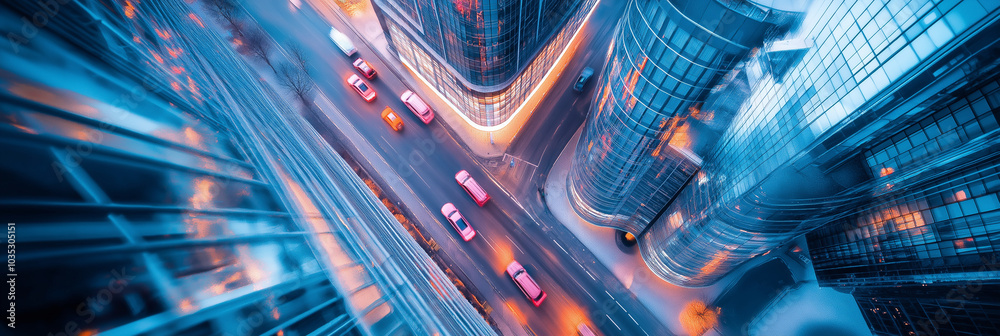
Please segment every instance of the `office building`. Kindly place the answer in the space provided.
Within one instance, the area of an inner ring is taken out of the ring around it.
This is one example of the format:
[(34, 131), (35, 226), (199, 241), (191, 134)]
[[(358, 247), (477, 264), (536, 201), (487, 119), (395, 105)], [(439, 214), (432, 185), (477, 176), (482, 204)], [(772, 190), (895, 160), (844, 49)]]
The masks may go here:
[[(713, 283), (747, 261), (809, 231), (854, 213), (874, 196), (892, 192), (884, 188), (909, 189), (912, 175), (943, 168), (947, 161), (922, 161), (942, 147), (927, 141), (959, 127), (965, 134), (947, 133), (950, 140), (983, 136), (988, 122), (969, 124), (968, 115), (934, 131), (923, 130), (929, 121), (925, 117), (935, 115), (934, 104), (989, 77), (994, 70), (997, 5), (991, 2), (865, 1), (816, 1), (808, 6), (798, 27), (765, 40), (764, 46), (749, 55), (708, 98), (698, 113), (713, 116), (722, 110), (724, 130), (693, 141), (709, 143), (708, 147), (694, 146), (701, 161), (698, 172), (661, 208), (646, 202), (661, 213), (639, 235), (640, 251), (653, 272), (666, 280), (685, 286), (705, 286)], [(915, 133), (903, 148), (881, 149), (879, 142)], [(927, 163), (911, 170), (902, 168), (900, 162)], [(578, 152), (586, 152), (586, 143), (581, 142)], [(727, 114), (738, 105), (734, 119)], [(589, 139), (607, 135), (596, 131)], [(587, 122), (596, 124), (597, 115)]]
[(596, 4), (597, 0), (528, 0), (418, 1), (414, 0), (392, 1), (374, 0), (373, 4), (391, 48), (402, 62), (431, 86), (473, 126), (483, 130), (496, 130), (506, 124), (521, 107), (553, 66)]
[(725, 76), (756, 48), (761, 46), (766, 36), (778, 34), (794, 23), (795, 11), (770, 8), (746, 1), (630, 1), (617, 30), (607, 65), (597, 83), (598, 89), (584, 130), (578, 143), (569, 182), (571, 203), (580, 215), (594, 224), (618, 228), (638, 235), (701, 167), (702, 157), (696, 152), (707, 146), (695, 143), (704, 137), (692, 136), (695, 128), (715, 123), (714, 116), (701, 112), (702, 105), (712, 89), (723, 82)]
[(909, 143), (914, 151), (898, 153), (905, 160), (915, 160), (937, 149), (923, 139), (939, 134), (922, 132), (919, 118), (934, 113), (927, 107), (943, 96), (991, 71), (989, 47), (996, 38), (993, 22), (996, 18), (996, 7), (985, 7), (977, 1), (956, 3), (863, 1), (846, 3), (818, 2), (809, 9), (800, 31), (786, 40), (805, 40), (813, 46), (782, 72), (774, 71), (766, 47), (760, 56), (748, 61), (755, 87), (730, 127), (718, 142), (703, 168), (705, 183), (692, 183), (677, 197), (640, 243), (647, 262), (667, 277), (692, 286), (710, 284), (749, 259), (762, 254), (795, 237), (826, 224), (862, 206), (867, 196), (885, 193), (885, 184), (908, 189), (907, 181), (892, 183), (880, 179), (910, 176), (885, 159), (897, 153), (883, 152), (870, 160), (865, 155), (879, 141), (903, 131), (917, 134)]
[(860, 153), (878, 182), (876, 193), (866, 196), (855, 210), (808, 234), (808, 242), (819, 284), (853, 294), (874, 335), (1000, 335), (1000, 262), (997, 251), (1000, 246), (1000, 105), (1000, 77), (993, 61), (1000, 54), (995, 27), (991, 36), (983, 36), (980, 44), (967, 44), (959, 54), (963, 59), (969, 56), (994, 65), (977, 64), (962, 71), (964, 81), (920, 103), (926, 109), (914, 115), (909, 125), (875, 139)]
[[(347, 164), (258, 75), (197, 9), (181, 1), (68, 1), (53, 9), (40, 2), (13, 2), (0, 5), (0, 34), (24, 38), (0, 45), (0, 172), (0, 211), (16, 234), (16, 333), (34, 335), (245, 335), (494, 334), (488, 325), (413, 240), (408, 235)], [(21, 25), (33, 19), (40, 23), (29, 31)]]
[(910, 335), (960, 335), (964, 336), (1000, 334), (1000, 326), (997, 322), (1000, 317), (1000, 303), (995, 299), (1000, 293), (1000, 286), (994, 281), (990, 283), (982, 283), (977, 280), (941, 285), (913, 285), (866, 289), (855, 289), (852, 294), (856, 299), (863, 315), (873, 334), (877, 336)]

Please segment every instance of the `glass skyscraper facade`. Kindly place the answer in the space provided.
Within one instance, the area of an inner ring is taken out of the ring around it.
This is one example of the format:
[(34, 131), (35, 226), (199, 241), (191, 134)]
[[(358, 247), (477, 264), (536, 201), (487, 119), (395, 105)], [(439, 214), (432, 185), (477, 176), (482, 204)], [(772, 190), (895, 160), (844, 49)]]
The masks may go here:
[(995, 335), (1000, 333), (1000, 305), (996, 299), (1000, 294), (1000, 286), (996, 283), (984, 283), (976, 280), (950, 286), (903, 285), (868, 289), (855, 289), (852, 294), (857, 298), (857, 302), (873, 334), (877, 336), (916, 335), (938, 335), (961, 336)]
[(596, 3), (596, 0), (491, 0), (451, 1), (445, 0), (423, 1), (412, 0), (392, 1), (374, 0), (375, 9), (391, 46), (403, 63), (425, 80), (450, 103), (457, 108), (457, 112), (474, 125), (484, 129), (496, 129), (505, 124), (524, 103), (555, 63)]
[[(945, 112), (938, 105), (961, 89), (969, 90), (994, 72), (997, 10), (998, 3), (987, 1), (861, 1), (816, 1), (809, 5), (798, 25), (786, 33), (766, 37), (762, 47), (750, 53), (707, 97), (697, 113), (724, 119), (710, 122), (708, 139), (695, 139), (694, 153), (703, 153), (699, 169), (662, 210), (650, 203), (660, 213), (638, 238), (642, 255), (654, 273), (671, 282), (687, 286), (702, 286), (711, 284), (743, 263), (811, 230), (854, 214), (878, 197), (917, 186), (919, 174), (944, 174), (957, 157), (977, 157), (965, 148), (951, 159), (935, 156), (962, 141), (975, 138), (996, 139), (985, 130), (996, 121), (955, 105)], [(586, 153), (586, 143), (581, 142), (577, 153)], [(596, 132), (587, 139), (611, 135)], [(609, 171), (602, 176), (616, 176), (618, 171)], [(592, 181), (596, 178), (583, 178), (571, 182)], [(969, 104), (979, 97), (970, 93)], [(696, 129), (696, 137), (707, 133)]]
[[(871, 161), (863, 154), (876, 146), (871, 139), (884, 139), (906, 129), (917, 135), (914, 154), (932, 145), (921, 142), (918, 117), (932, 112), (926, 107), (936, 95), (944, 95), (975, 76), (960, 67), (980, 67), (990, 55), (981, 51), (997, 37), (994, 31), (985, 30), (995, 18), (995, 5), (972, 2), (948, 3), (922, 2), (861, 1), (844, 3), (817, 2), (809, 10), (800, 31), (787, 37), (791, 40), (806, 40), (813, 46), (787, 67), (775, 67), (767, 52), (778, 42), (765, 47), (761, 55), (747, 62), (755, 87), (741, 109), (740, 114), (717, 144), (702, 170), (707, 175), (705, 183), (690, 184), (665, 212), (644, 238), (643, 251), (649, 263), (667, 271), (666, 276), (692, 284), (709, 284), (745, 261), (857, 208), (867, 195), (884, 193), (882, 175), (900, 177), (899, 167), (883, 162), (884, 151)], [(907, 188), (907, 182), (891, 183), (897, 188)]]
[(35, 335), (298, 335), (493, 334), (492, 330), (351, 169), (259, 75), (197, 9), (181, 1), (132, 2), (107, 1), (15, 2), (0, 4), (0, 32), (12, 42), (0, 44), (0, 214), (16, 233), (17, 333)]
[[(872, 176), (879, 176), (878, 193), (865, 199), (856, 210), (810, 233), (808, 240), (819, 284), (852, 293), (874, 333), (878, 335), (985, 335), (1000, 334), (1000, 246), (1000, 93), (1000, 76), (995, 65), (975, 64), (963, 82), (921, 103), (927, 109), (914, 117), (911, 125), (875, 139), (862, 153)], [(992, 35), (966, 49), (983, 53), (978, 59), (983, 61), (1000, 56), (997, 38), (998, 26), (986, 28)]]
[(786, 29), (796, 16), (794, 12), (762, 7), (746, 1), (630, 1), (617, 30), (607, 64), (598, 82), (599, 88), (577, 148), (569, 181), (572, 204), (579, 214), (593, 223), (625, 230), (638, 235), (701, 167), (699, 137), (694, 136), (694, 128), (715, 123), (713, 115), (701, 112), (702, 105), (711, 90), (755, 48), (760, 46), (768, 34), (774, 35)]

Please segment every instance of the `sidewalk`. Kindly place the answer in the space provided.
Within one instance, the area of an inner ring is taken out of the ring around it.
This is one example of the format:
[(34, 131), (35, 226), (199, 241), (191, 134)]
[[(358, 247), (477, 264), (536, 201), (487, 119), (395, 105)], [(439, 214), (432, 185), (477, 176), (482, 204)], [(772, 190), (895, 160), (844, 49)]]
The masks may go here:
[[(790, 292), (796, 295), (787, 295), (768, 305), (751, 324), (751, 335), (801, 335), (802, 331), (816, 331), (817, 326), (828, 327), (847, 332), (829, 335), (865, 335), (868, 329), (850, 295), (819, 287), (815, 283), (815, 277), (811, 264), (802, 262), (798, 255), (809, 255), (801, 249), (793, 251), (776, 250), (771, 257), (753, 259), (711, 286), (700, 288), (687, 288), (674, 285), (652, 274), (637, 249), (629, 252), (623, 252), (616, 241), (614, 229), (593, 225), (578, 216), (571, 206), (566, 192), (568, 175), (576, 145), (583, 128), (581, 127), (563, 150), (553, 165), (545, 182), (545, 203), (550, 212), (585, 245), (596, 258), (605, 265), (624, 286), (665, 325), (678, 335), (687, 334), (679, 318), (682, 308), (691, 301), (701, 301), (710, 304), (751, 270), (771, 260), (780, 259), (786, 264), (795, 282), (807, 282)], [(799, 309), (809, 310), (807, 314), (790, 319), (786, 318), (787, 312)], [(797, 246), (805, 246), (804, 239), (799, 238)], [(709, 330), (705, 335), (717, 334), (716, 330)], [(742, 279), (751, 282), (760, 279)]]
[(804, 247), (799, 251), (788, 251), (779, 255), (792, 270), (793, 275), (797, 276), (798, 286), (789, 290), (779, 299), (772, 302), (749, 323), (746, 330), (750, 336), (817, 335), (835, 335), (839, 336), (858, 335), (872, 335), (852, 295), (839, 292), (830, 287), (818, 287), (804, 236), (795, 241), (794, 246)]
[(545, 201), (549, 211), (585, 245), (596, 258), (606, 266), (623, 285), (627, 288), (665, 325), (673, 332), (679, 335), (686, 335), (679, 319), (680, 310), (691, 301), (711, 302), (726, 288), (729, 283), (738, 277), (729, 276), (710, 287), (698, 288), (685, 288), (668, 283), (651, 273), (637, 250), (627, 253), (618, 248), (614, 229), (593, 225), (578, 216), (571, 206), (566, 193), (567, 178), (578, 139), (583, 130), (581, 126), (554, 163), (545, 183)]

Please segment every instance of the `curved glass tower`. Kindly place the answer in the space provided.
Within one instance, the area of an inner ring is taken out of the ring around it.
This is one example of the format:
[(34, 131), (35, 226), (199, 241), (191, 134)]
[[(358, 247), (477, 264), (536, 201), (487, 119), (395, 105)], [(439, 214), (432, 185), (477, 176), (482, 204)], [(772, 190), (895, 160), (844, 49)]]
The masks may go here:
[[(972, 147), (962, 148), (996, 127), (995, 119), (983, 108), (963, 108), (951, 95), (996, 71), (997, 5), (969, 1), (947, 4), (922, 1), (904, 3), (864, 0), (845, 3), (825, 1), (815, 3), (805, 15), (801, 29), (779, 41), (769, 42), (740, 69), (751, 88), (732, 122), (705, 155), (701, 170), (638, 240), (644, 258), (655, 274), (684, 286), (705, 286), (713, 283), (743, 263), (827, 223), (844, 223), (841, 219), (892, 197), (895, 192), (916, 190), (919, 174), (942, 176), (959, 173), (955, 157), (981, 158)], [(886, 229), (903, 221), (917, 221), (912, 214), (885, 225), (871, 224)], [(872, 241), (860, 250), (891, 248)], [(872, 218), (893, 217), (890, 210)], [(724, 95), (727, 89), (710, 96)]]
[[(870, 0), (813, 2), (801, 15), (780, 0), (767, 4), (743, 1), (635, 1), (630, 6), (620, 25), (591, 115), (577, 147), (570, 179), (571, 201), (581, 216), (597, 224), (637, 233), (642, 256), (654, 274), (681, 286), (708, 286), (753, 258), (828, 223), (844, 223), (843, 219), (895, 192), (915, 188), (915, 174), (951, 174), (949, 157), (933, 157), (989, 132), (996, 124), (983, 107), (962, 110), (949, 96), (995, 73), (998, 11), (996, 3)], [(963, 148), (954, 157), (977, 157)], [(704, 54), (710, 46), (722, 52)]]
[(639, 234), (700, 167), (701, 161), (691, 134), (691, 125), (699, 121), (711, 121), (715, 117), (700, 112), (701, 105), (712, 88), (749, 53), (763, 42), (768, 33), (776, 33), (795, 16), (790, 13), (772, 9), (746, 1), (635, 0), (630, 2), (620, 23), (587, 124), (578, 144), (569, 180), (571, 203), (579, 214), (590, 222)]

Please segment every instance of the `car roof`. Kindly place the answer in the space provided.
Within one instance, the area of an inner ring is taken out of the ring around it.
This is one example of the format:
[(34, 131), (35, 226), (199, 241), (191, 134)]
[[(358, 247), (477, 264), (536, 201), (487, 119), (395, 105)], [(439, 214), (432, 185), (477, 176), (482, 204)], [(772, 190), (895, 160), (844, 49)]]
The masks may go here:
[(418, 110), (430, 110), (429, 106), (419, 97), (411, 91), (408, 91), (402, 95), (406, 96), (408, 92), (410, 94), (404, 99), (404, 102), (408, 103)]
[(515, 280), (519, 282), (524, 290), (533, 300), (540, 295), (542, 291), (540, 288), (528, 274), (527, 274), (526, 270), (515, 276)]
[(507, 267), (507, 272), (512, 275), (514, 275), (512, 274), (518, 270), (520, 270), (524, 268), (515, 260), (510, 263)]

